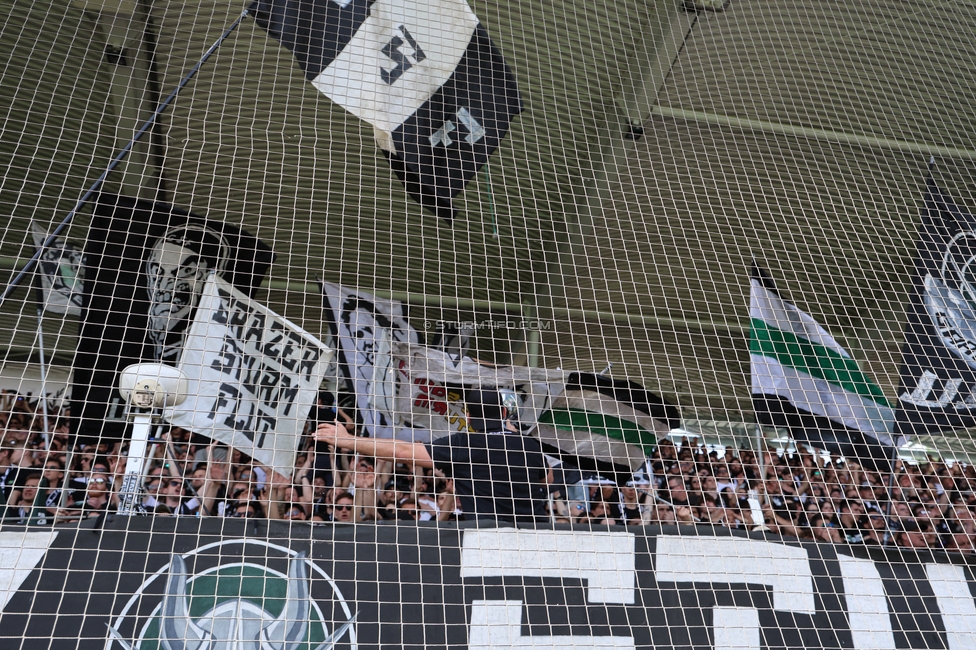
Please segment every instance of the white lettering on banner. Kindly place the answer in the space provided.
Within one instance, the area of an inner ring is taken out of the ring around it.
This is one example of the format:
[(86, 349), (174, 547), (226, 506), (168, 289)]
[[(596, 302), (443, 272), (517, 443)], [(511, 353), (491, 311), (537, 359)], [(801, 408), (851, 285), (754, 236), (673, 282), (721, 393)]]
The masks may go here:
[[(587, 603), (633, 604), (635, 600), (635, 543), (633, 534), (571, 531), (538, 531), (507, 529), (465, 531), (461, 551), (461, 578), (479, 578), (512, 576), (578, 578), (586, 580)], [(625, 636), (521, 636), (522, 601), (478, 601), (472, 603), (469, 645), (470, 650), (544, 648), (634, 649), (634, 638)]]
[(587, 580), (588, 602), (633, 604), (635, 600), (635, 537), (629, 533), (554, 531), (530, 531), (510, 529), (466, 531), (463, 538), (461, 577), (525, 576), (579, 578)]
[(447, 147), (454, 143), (449, 134), (454, 131), (456, 128), (452, 122), (448, 120), (436, 131), (428, 138), (432, 146), (436, 146), (442, 144)]
[(712, 611), (713, 616), (714, 646), (715, 650), (760, 650), (761, 646), (760, 636), (760, 626), (758, 610), (744, 607), (723, 607), (715, 606)]
[[(467, 109), (462, 107), (457, 111), (456, 116), (460, 123), (463, 124), (469, 133), (464, 139), (470, 144), (474, 144), (483, 138), (487, 133), (485, 129), (470, 113)], [(448, 120), (436, 131), (428, 138), (432, 146), (437, 146), (441, 144), (448, 148), (455, 141), (448, 135), (457, 129), (451, 120)]]
[(936, 598), (946, 631), (948, 650), (962, 650), (976, 648), (976, 606), (968, 584), (964, 567), (954, 565), (929, 563), (925, 565), (926, 574)]
[(472, 611), (468, 646), (469, 650), (533, 649), (546, 650), (569, 648), (583, 650), (631, 650), (635, 647), (633, 637), (615, 636), (593, 636), (573, 635), (521, 637), (522, 613), (522, 601), (517, 600), (491, 601), (474, 600), (472, 604)]
[(976, 409), (976, 396), (970, 390), (959, 391), (965, 380), (959, 378), (945, 379), (942, 393), (935, 399), (929, 399), (930, 395), (935, 396), (934, 385), (939, 378), (937, 374), (926, 370), (918, 380), (917, 386), (911, 393), (905, 392), (898, 397), (901, 401), (925, 408), (942, 409), (950, 407), (957, 411), (971, 410)]
[(0, 532), (0, 612), (6, 605), (43, 557), (50, 545), (58, 537), (56, 532)]
[(473, 144), (486, 136), (486, 130), (470, 113), (466, 108), (462, 107), (457, 112), (457, 116), (459, 120), (466, 128), (469, 132), (465, 139), (469, 144)]
[[(773, 609), (808, 614), (815, 614), (815, 605), (812, 576), (807, 552), (801, 548), (736, 537), (706, 538), (708, 537), (658, 536), (656, 540), (656, 578), (658, 582), (727, 583), (761, 584), (773, 588)], [(758, 650), (760, 634), (758, 612), (755, 608), (717, 607), (712, 609), (716, 650), (729, 650), (736, 648)]]
[(887, 600), (880, 574), (872, 561), (838, 554), (838, 559), (843, 582), (849, 621), (854, 647), (859, 650), (895, 650), (895, 646)]

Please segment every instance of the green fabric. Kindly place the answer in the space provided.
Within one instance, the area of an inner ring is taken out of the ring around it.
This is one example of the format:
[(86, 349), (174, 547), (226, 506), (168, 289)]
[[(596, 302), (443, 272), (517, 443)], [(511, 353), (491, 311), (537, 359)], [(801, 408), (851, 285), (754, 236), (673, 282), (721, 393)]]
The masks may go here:
[(557, 409), (548, 410), (539, 417), (540, 424), (550, 424), (558, 430), (575, 431), (588, 431), (593, 434), (599, 435), (639, 446), (647, 451), (651, 450), (657, 441), (656, 435), (633, 422), (595, 412), (567, 408)]
[(869, 377), (862, 373), (854, 360), (824, 346), (799, 337), (794, 334), (771, 326), (761, 319), (751, 318), (750, 353), (773, 358), (783, 365), (828, 382), (844, 390), (886, 407), (891, 407), (881, 389), (871, 381)]

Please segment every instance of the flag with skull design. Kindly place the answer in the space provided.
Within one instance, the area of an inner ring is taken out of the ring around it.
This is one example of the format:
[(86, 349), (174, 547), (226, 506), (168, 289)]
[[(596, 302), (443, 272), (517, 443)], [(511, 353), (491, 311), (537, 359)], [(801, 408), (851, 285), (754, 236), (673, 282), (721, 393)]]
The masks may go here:
[(937, 434), (976, 426), (976, 275), (976, 216), (957, 206), (930, 178), (922, 212), (913, 294), (908, 310), (896, 416), (898, 429), (905, 434)]
[(167, 204), (102, 193), (94, 202), (93, 217), (85, 250), (85, 301), (74, 364), (72, 407), (74, 433), (84, 440), (121, 437), (124, 430), (124, 402), (117, 390), (117, 374), (128, 365), (141, 362), (160, 362), (175, 366), (194, 309), (210, 272), (215, 271), (249, 297), (255, 292), (275, 257), (269, 246), (237, 226), (202, 217)]

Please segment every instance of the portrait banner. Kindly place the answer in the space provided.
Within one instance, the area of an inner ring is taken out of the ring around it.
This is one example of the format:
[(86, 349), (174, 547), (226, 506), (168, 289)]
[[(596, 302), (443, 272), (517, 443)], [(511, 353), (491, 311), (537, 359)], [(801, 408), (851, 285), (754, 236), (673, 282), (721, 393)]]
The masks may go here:
[(84, 253), (85, 300), (74, 363), (72, 394), (72, 429), (83, 441), (105, 436), (119, 439), (125, 431), (124, 402), (117, 389), (119, 372), (130, 364), (146, 362), (159, 362), (176, 365), (190, 319), (209, 274), (215, 272), (243, 293), (252, 296), (275, 258), (269, 246), (237, 226), (199, 216), (170, 205), (102, 193), (93, 203), (93, 216)]

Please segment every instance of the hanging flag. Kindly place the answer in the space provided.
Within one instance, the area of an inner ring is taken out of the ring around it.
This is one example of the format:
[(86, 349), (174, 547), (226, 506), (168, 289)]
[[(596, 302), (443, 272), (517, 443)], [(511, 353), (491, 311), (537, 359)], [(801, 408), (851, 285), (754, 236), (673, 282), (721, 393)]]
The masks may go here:
[(924, 435), (976, 427), (976, 276), (976, 217), (954, 204), (930, 177), (922, 214), (912, 300), (908, 309), (896, 417), (899, 431), (907, 434)]
[(553, 402), (561, 393), (570, 373), (560, 370), (483, 364), (469, 357), (458, 356), (426, 346), (395, 343), (392, 349), (399, 371), (399, 383), (396, 403), (400, 426), (412, 434), (412, 439), (423, 442), (462, 431), (468, 431), (464, 395), (467, 390), (484, 388), (498, 390), (509, 409), (516, 413), (519, 424), (526, 430), (534, 428), (541, 415), (553, 407)]
[[(82, 309), (84, 272), (82, 266), (82, 250), (58, 237), (51, 245), (45, 247), (38, 261), (45, 311), (73, 316), (80, 316)], [(38, 223), (31, 221), (31, 233), (35, 248), (40, 249), (48, 237), (46, 229)]]
[(636, 470), (641, 467), (659, 439), (680, 426), (680, 413), (678, 408), (634, 382), (590, 373), (571, 373), (567, 379), (564, 392), (555, 399), (550, 410), (540, 415), (536, 434), (544, 444), (557, 448), (563, 453), (575, 457), (579, 467), (628, 478)]
[(254, 301), (227, 282), (212, 274), (205, 286), (184, 344), (179, 367), (188, 379), (188, 397), (184, 403), (166, 410), (164, 416), (173, 424), (227, 444), (286, 476), (291, 475), (307, 418), (315, 402), (332, 351), (308, 332)]
[(539, 414), (551, 407), (553, 397), (558, 394), (568, 373), (542, 369), (487, 365), (419, 343), (419, 334), (408, 322), (406, 308), (398, 301), (379, 298), (361, 291), (323, 282), (324, 310), (330, 333), (327, 344), (334, 349), (339, 389), (354, 395), (363, 432), (372, 437), (401, 439), (424, 442), (468, 429), (463, 400), (465, 390), (480, 387), (499, 389), (517, 412), (523, 428), (533, 426)]
[(514, 116), (521, 112), (522, 104), (515, 80), (501, 54), (464, 0), (256, 0), (249, 8), (258, 25), (294, 54), (307, 79), (323, 94), (373, 126), (377, 143), (412, 197), (437, 216), (450, 220), (456, 216), (452, 201), (489, 158), (504, 137)]
[(893, 434), (894, 413), (880, 388), (865, 375), (851, 357), (814, 319), (780, 297), (771, 278), (753, 262), (751, 282), (750, 319), (751, 390), (757, 419), (762, 424), (788, 428), (793, 439), (842, 455), (876, 469), (889, 469), (895, 447), (903, 444), (904, 439)]
[(323, 282), (324, 311), (330, 334), (329, 343), (336, 351), (336, 366), (341, 390), (355, 395), (357, 408), (364, 432), (371, 437), (394, 438), (396, 428), (395, 405), (397, 386), (397, 368), (391, 352), (391, 346), (395, 341), (417, 343), (417, 333), (406, 320), (406, 309), (397, 301), (378, 298), (367, 293)]
[(102, 193), (93, 204), (93, 217), (85, 250), (85, 293), (87, 306), (83, 313), (75, 359), (72, 392), (72, 423), (78, 436), (88, 441), (103, 435), (118, 438), (124, 433), (124, 401), (117, 390), (118, 373), (128, 365), (141, 362), (160, 362), (176, 365), (188, 325), (210, 272), (215, 271), (246, 295), (253, 295), (275, 257), (270, 247), (238, 227), (197, 216), (170, 205)]

